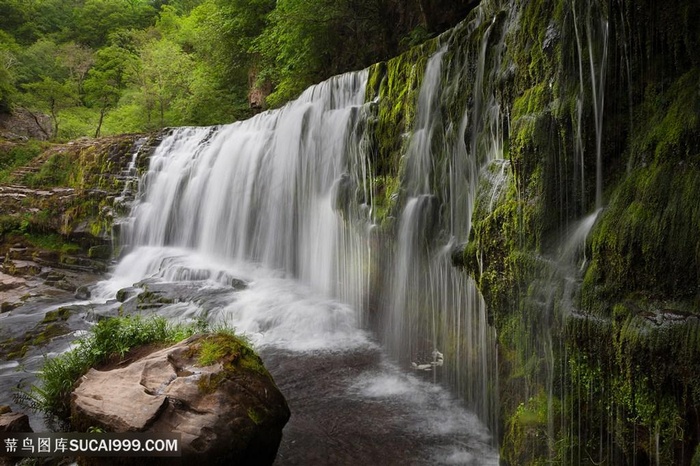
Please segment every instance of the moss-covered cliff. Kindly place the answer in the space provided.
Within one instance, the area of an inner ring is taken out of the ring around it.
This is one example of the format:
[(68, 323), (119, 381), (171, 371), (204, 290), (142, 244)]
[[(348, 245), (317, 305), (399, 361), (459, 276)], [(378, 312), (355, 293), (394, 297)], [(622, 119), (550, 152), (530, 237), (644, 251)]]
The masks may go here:
[(125, 192), (125, 183), (135, 181), (127, 169), (134, 153), (143, 146), (146, 153), (150, 143), (142, 135), (126, 135), (94, 140), (85, 139), (62, 145), (32, 142), (2, 142), (2, 185), (0, 189), (0, 254), (6, 257), (2, 265), (3, 294), (2, 299), (3, 313), (27, 300), (49, 293), (55, 288), (73, 293), (87, 280), (94, 280), (94, 274), (104, 272), (112, 255), (113, 221), (127, 209), (126, 199), (118, 200)]
[[(453, 256), (455, 264), (473, 276), (484, 298), (498, 338), (500, 428), (502, 457), (508, 464), (690, 464), (700, 439), (700, 366), (700, 239), (699, 180), (700, 144), (699, 30), (692, 21), (700, 16), (697, 2), (664, 2), (523, 0), (515, 2), (484, 1), (461, 26), (422, 48), (370, 69), (371, 99), (378, 95), (375, 164), (381, 176), (401, 177), (406, 150), (406, 129), (416, 112), (418, 80), (427, 54), (447, 46), (440, 114), (443, 119), (432, 146), (450, 140), (462, 122), (467, 153), (482, 166), (474, 196), (470, 241)], [(383, 203), (390, 185), (399, 199), (406, 185), (377, 182), (377, 204)], [(433, 181), (443, 206), (442, 215), (449, 215), (450, 193), (439, 187), (450, 181), (437, 178)], [(476, 110), (492, 97), (498, 108), (498, 125)], [(488, 136), (500, 141), (496, 163), (483, 155)], [(434, 150), (433, 169), (441, 164), (442, 151)]]

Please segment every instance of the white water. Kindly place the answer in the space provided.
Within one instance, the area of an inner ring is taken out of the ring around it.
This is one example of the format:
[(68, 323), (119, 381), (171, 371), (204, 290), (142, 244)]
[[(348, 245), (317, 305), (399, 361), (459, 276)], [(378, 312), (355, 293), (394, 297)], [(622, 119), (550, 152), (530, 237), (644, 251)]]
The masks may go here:
[[(606, 77), (608, 48), (608, 21), (603, 12), (599, 11), (597, 3), (585, 0), (583, 8), (584, 20), (581, 22), (577, 16), (576, 2), (572, 8), (574, 29), (575, 33), (578, 59), (580, 92), (577, 101), (577, 127), (575, 133), (575, 149), (578, 154), (578, 160), (580, 164), (581, 176), (582, 206), (585, 211), (585, 185), (584, 176), (585, 154), (582, 131), (583, 119), (583, 110), (586, 86), (584, 85), (586, 77), (590, 86), (590, 98), (593, 104), (596, 147), (596, 188), (595, 205), (597, 210), (603, 207), (603, 162), (602, 157), (603, 123), (605, 96), (604, 86)], [(583, 65), (585, 44), (588, 57), (588, 70)], [(585, 30), (585, 43), (581, 37), (579, 27), (582, 22)]]
[[(131, 251), (120, 261), (110, 280), (98, 284), (92, 292), (99, 300), (111, 299), (121, 288), (192, 284), (198, 289), (190, 298), (160, 308), (157, 312), (175, 320), (203, 318), (215, 324), (225, 323), (246, 334), (257, 347), (305, 353), (309, 358), (317, 353), (377, 349), (366, 329), (370, 283), (379, 281), (372, 274), (374, 260), (390, 257), (386, 251), (372, 249), (369, 182), (372, 173), (363, 130), (369, 109), (364, 94), (367, 71), (342, 75), (310, 88), (297, 100), (279, 110), (263, 113), (249, 120), (218, 128), (180, 128), (165, 138), (150, 159), (149, 170), (140, 183), (140, 196), (133, 210), (131, 227), (123, 233)], [(434, 321), (432, 328), (457, 345), (447, 367), (468, 367), (472, 383), (452, 369), (444, 378), (479, 414), (492, 412), (493, 397), (484, 396), (491, 375), (486, 348), (493, 346), (483, 303), (473, 283), (450, 265), (450, 247), (422, 249), (414, 239), (399, 240), (399, 262), (414, 255), (431, 254), (416, 265), (430, 276), (429, 283), (434, 289), (418, 298), (426, 305), (424, 316)], [(454, 432), (473, 433), (483, 451), (494, 461), (488, 434), (477, 418), (460, 407), (441, 387), (411, 379), (404, 402), (416, 406), (417, 423), (435, 434), (453, 435), (428, 418), (442, 419), (452, 411)], [(416, 184), (411, 190), (428, 205), (435, 202), (428, 182), (420, 178), (424, 172), (430, 173), (433, 154), (425, 152), (434, 119), (429, 112), (420, 117), (413, 146), (408, 169), (415, 173), (403, 181)], [(402, 290), (415, 274), (416, 264), (402, 262), (391, 273)], [(424, 82), (436, 85), (440, 81), (440, 53), (433, 58)], [(437, 105), (436, 90), (427, 84), (418, 107)], [(445, 402), (424, 406), (413, 398), (427, 391)], [(460, 448), (440, 454), (455, 461), (475, 453)], [(396, 333), (396, 341), (420, 335), (409, 330)], [(412, 198), (405, 207), (419, 215), (418, 201)], [(231, 288), (235, 279), (247, 282), (243, 291)], [(421, 234), (403, 227), (408, 236)], [(408, 318), (420, 318), (405, 309)], [(390, 309), (402, 312), (394, 302)]]
[[(230, 323), (260, 343), (298, 350), (346, 347), (369, 343), (361, 325), (366, 293), (364, 273), (369, 261), (369, 247), (364, 231), (370, 224), (357, 204), (357, 190), (363, 183), (367, 157), (359, 151), (361, 135), (356, 128), (363, 109), (366, 71), (336, 77), (306, 91), (298, 100), (277, 111), (260, 114), (255, 118), (220, 128), (181, 128), (164, 139), (151, 158), (149, 170), (140, 184), (141, 199), (133, 209), (131, 232), (125, 232), (125, 242), (135, 248), (116, 267), (112, 279), (98, 285), (93, 294), (104, 299), (143, 280), (156, 278), (164, 283), (196, 280), (213, 289), (230, 286), (232, 277), (250, 282), (247, 289), (234, 295), (236, 300), (209, 313), (212, 321)], [(180, 317), (197, 317), (197, 306), (176, 308)]]
[[(330, 296), (336, 297), (361, 310), (365, 293), (362, 272), (368, 261), (368, 247), (361, 228), (357, 228), (338, 214), (337, 209), (342, 209), (346, 215), (358, 217), (363, 213), (350, 200), (355, 200), (357, 187), (363, 184), (366, 159), (359, 151), (359, 135), (356, 128), (362, 110), (366, 72), (345, 74), (309, 89), (295, 102), (276, 112), (267, 112), (249, 120), (220, 128), (186, 128), (177, 130), (164, 140), (153, 156), (141, 189), (143, 198), (133, 211), (135, 222), (129, 243), (135, 246), (171, 246), (188, 248), (198, 253), (231, 260), (257, 262), (268, 268), (284, 271)], [(120, 281), (118, 268), (115, 279)]]
[[(382, 300), (389, 307), (383, 322), (384, 343), (393, 357), (418, 369), (432, 368), (434, 380), (442, 380), (494, 429), (497, 423), (496, 396), (497, 376), (496, 335), (488, 320), (486, 306), (473, 280), (452, 264), (451, 254), (468, 240), (480, 174), (491, 161), (502, 157), (502, 137), (500, 108), (495, 97), (494, 70), (499, 70), (503, 37), (492, 37), (492, 23), (487, 26), (476, 55), (457, 56), (447, 63), (444, 47), (429, 59), (419, 94), (415, 129), (408, 147), (402, 185), (406, 187), (406, 200), (398, 224), (395, 252), (387, 270), (388, 277)], [(462, 111), (459, 121), (445, 121), (446, 107), (451, 104), (451, 88), (464, 80), (464, 73), (474, 79), (472, 91), (474, 98)], [(477, 30), (485, 18), (478, 14), (466, 28)], [(489, 45), (493, 53), (490, 63), (486, 60)], [(468, 71), (468, 64), (476, 64), (474, 71)], [(439, 352), (442, 356), (438, 364), (435, 355)]]

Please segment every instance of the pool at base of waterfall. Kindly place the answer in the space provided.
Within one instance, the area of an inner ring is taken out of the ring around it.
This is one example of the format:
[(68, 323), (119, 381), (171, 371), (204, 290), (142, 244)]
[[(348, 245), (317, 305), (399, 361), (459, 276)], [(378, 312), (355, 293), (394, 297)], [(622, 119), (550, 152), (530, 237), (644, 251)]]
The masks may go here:
[[(365, 464), (472, 464), (477, 465), (498, 464), (498, 456), (487, 428), (444, 388), (431, 382), (430, 374), (401, 368), (391, 362), (369, 333), (359, 328), (357, 311), (342, 303), (319, 294), (282, 272), (251, 263), (221, 262), (185, 249), (169, 248), (139, 248), (123, 259), (111, 278), (92, 286), (92, 300), (72, 303), (72, 317), (65, 322), (75, 333), (62, 336), (43, 349), (31, 350), (19, 366), (6, 364), (0, 367), (0, 381), (7, 386), (34, 381), (42, 359), (35, 350), (56, 354), (68, 349), (70, 342), (100, 317), (121, 314), (158, 314), (174, 321), (205, 319), (212, 324), (232, 327), (250, 339), (288, 402), (293, 415), (285, 428), (276, 463), (282, 465)], [(9, 390), (2, 390), (0, 404), (12, 404)], [(37, 322), (44, 317), (44, 309), (34, 309)], [(46, 430), (34, 417), (32, 421), (36, 431)], [(18, 309), (17, 315), (28, 317)]]

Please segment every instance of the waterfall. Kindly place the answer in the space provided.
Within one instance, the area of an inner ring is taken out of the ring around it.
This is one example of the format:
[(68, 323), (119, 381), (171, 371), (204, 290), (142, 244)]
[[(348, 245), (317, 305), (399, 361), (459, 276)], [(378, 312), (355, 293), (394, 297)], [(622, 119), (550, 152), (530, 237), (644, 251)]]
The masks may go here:
[[(488, 75), (493, 66), (485, 61), (489, 32), (476, 55), (458, 56), (446, 63), (449, 40), (428, 60), (416, 107), (417, 115), (401, 170), (402, 212), (395, 225), (395, 238), (388, 243), (376, 240), (371, 181), (374, 176), (368, 120), (376, 118), (365, 94), (367, 70), (337, 76), (306, 90), (298, 99), (280, 108), (228, 126), (172, 129), (151, 156), (148, 171), (143, 175), (129, 225), (122, 228), (122, 241), (131, 251), (116, 267), (113, 278), (94, 293), (112, 297), (121, 288), (146, 285), (149, 280), (193, 281), (203, 287), (227, 286), (240, 277), (267, 293), (236, 296), (234, 302), (198, 309), (181, 305), (168, 310), (173, 318), (194, 317), (203, 311), (211, 319), (232, 319), (236, 327), (251, 334), (258, 344), (272, 341), (292, 349), (331, 348), (366, 341), (357, 331), (377, 329), (390, 357), (407, 370), (420, 367), (419, 374), (446, 385), (493, 429), (497, 422), (495, 332), (488, 322), (486, 307), (472, 278), (452, 264), (451, 255), (467, 241), (480, 169), (501, 155), (500, 116)], [(444, 76), (469, 71), (468, 59), (477, 64), (479, 104), (460, 109), (457, 122), (442, 118), (449, 97), (443, 91)], [(289, 278), (325, 298), (312, 297), (279, 281)], [(262, 277), (255, 267), (274, 272), (276, 278)], [(371, 309), (370, 299), (378, 299), (379, 309)], [(379, 319), (368, 318), (377, 311)], [(369, 328), (373, 321), (380, 329)]]
[(368, 171), (366, 155), (362, 153), (358, 125), (362, 117), (366, 71), (339, 76), (309, 89), (296, 101), (277, 111), (263, 113), (249, 120), (218, 128), (183, 128), (174, 130), (157, 149), (151, 158), (149, 170), (142, 183), (142, 198), (132, 214), (135, 220), (128, 244), (135, 246), (165, 246), (187, 248), (212, 257), (255, 262), (295, 277), (330, 296), (336, 297), (358, 309), (364, 309), (365, 288), (363, 274), (369, 259), (367, 237), (363, 232), (363, 222), (369, 221), (361, 206), (367, 202), (362, 188)]
[[(594, 119), (596, 162), (596, 181), (595, 204), (596, 209), (602, 208), (603, 172), (602, 149), (605, 84), (607, 66), (608, 44), (608, 21), (597, 2), (586, 0), (584, 7), (584, 17), (582, 22), (578, 17), (576, 2), (572, 6), (573, 20), (578, 58), (579, 78), (580, 91), (577, 100), (577, 127), (575, 133), (575, 146), (581, 169), (582, 204), (585, 211), (584, 174), (584, 161), (585, 153), (582, 138), (583, 110), (585, 95), (585, 76), (590, 82), (590, 97), (594, 113)], [(579, 29), (581, 22), (585, 30), (585, 43)], [(588, 56), (588, 69), (583, 65), (585, 50)]]
[[(497, 70), (502, 38), (491, 37), (493, 23), (487, 26), (476, 55), (456, 56), (452, 62), (445, 63), (446, 47), (441, 48), (428, 60), (418, 99), (416, 122), (406, 154), (402, 183), (407, 198), (399, 220), (395, 253), (386, 272), (388, 285), (383, 290), (383, 301), (388, 309), (383, 322), (384, 340), (389, 351), (396, 359), (419, 370), (430, 371), (435, 380), (439, 379), (451, 386), (490, 427), (496, 428), (497, 381), (496, 334), (488, 322), (486, 306), (473, 280), (461, 270), (454, 267), (451, 260), (452, 252), (468, 240), (480, 173), (491, 161), (502, 157), (501, 116), (490, 74)], [(458, 81), (470, 75), (474, 69), (473, 102), (463, 108), (459, 121), (444, 121), (443, 117), (450, 102), (449, 92), (442, 91), (454, 82), (442, 82), (443, 73)], [(476, 29), (485, 21), (481, 14), (465, 27)], [(487, 45), (493, 46), (495, 63), (486, 63)]]

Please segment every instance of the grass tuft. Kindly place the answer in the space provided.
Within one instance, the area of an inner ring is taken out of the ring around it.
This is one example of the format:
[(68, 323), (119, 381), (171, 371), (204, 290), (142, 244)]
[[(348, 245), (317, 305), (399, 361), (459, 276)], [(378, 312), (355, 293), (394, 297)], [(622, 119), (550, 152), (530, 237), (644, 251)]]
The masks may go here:
[(143, 345), (157, 343), (176, 343), (196, 333), (208, 330), (204, 322), (192, 324), (171, 324), (165, 318), (157, 316), (145, 318), (137, 315), (103, 320), (96, 325), (89, 336), (77, 341), (75, 348), (57, 357), (46, 357), (43, 367), (38, 376), (39, 383), (24, 390), (17, 391), (14, 396), (15, 402), (29, 409), (43, 413), (49, 417), (68, 418), (70, 411), (70, 395), (76, 382), (92, 367), (103, 363), (116, 355), (122, 358), (130, 349)]

